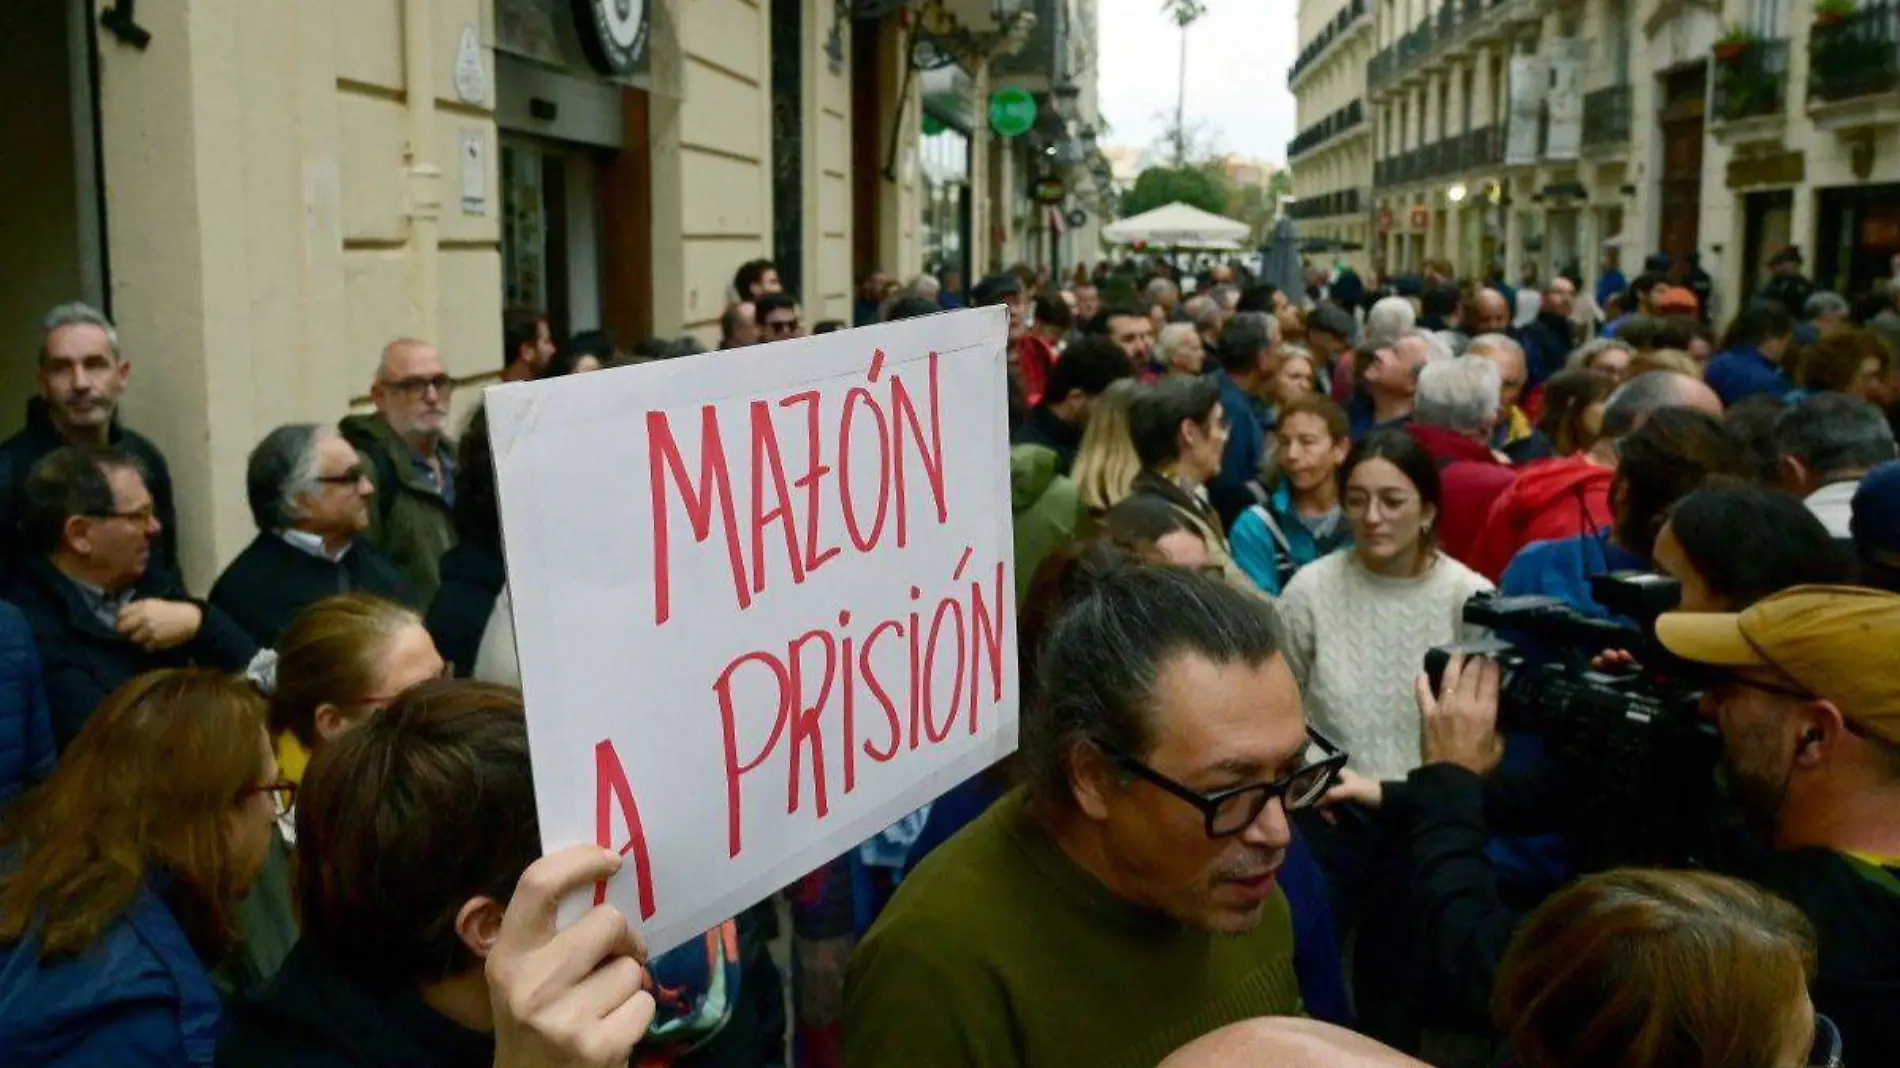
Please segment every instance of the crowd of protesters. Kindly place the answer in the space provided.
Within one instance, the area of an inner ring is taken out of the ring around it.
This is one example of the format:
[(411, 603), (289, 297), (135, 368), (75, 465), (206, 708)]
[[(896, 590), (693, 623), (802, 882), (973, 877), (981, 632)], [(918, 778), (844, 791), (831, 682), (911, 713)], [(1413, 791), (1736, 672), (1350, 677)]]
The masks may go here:
[[(1900, 1028), (1886, 1006), (1900, 985), (1900, 382), (1894, 354), (1900, 303), (1860, 310), (1800, 279), (1798, 254), (1714, 333), (1705, 273), (1655, 258), (1627, 285), (1611, 263), (1595, 295), (1572, 278), (1460, 281), (1450, 263), (1368, 285), (1350, 271), (1309, 270), (1303, 291), (1279, 291), (1236, 263), (1107, 263), (1057, 279), (1044, 269), (861, 279), (849, 327), (994, 305), (1008, 309), (1009, 455), (1024, 705), (1020, 752), (696, 941), (650, 959), (627, 921), (605, 905), (557, 932), (554, 903), (619, 864), (595, 848), (541, 855), (486, 415), (449, 425), (456, 382), (430, 343), (396, 338), (377, 356), (366, 413), (270, 430), (249, 455), (244, 493), (258, 533), (203, 594), (187, 588), (176, 554), (177, 512), (164, 455), (118, 416), (134, 349), (96, 309), (64, 304), (45, 316), (25, 429), (0, 445), (0, 1043), (7, 1065), (970, 1065), (1617, 1065), (1652, 1068), (1900, 1063)], [(1454, 656), (1436, 690), (1419, 673), (1429, 649), (1491, 637), (1463, 616), (1474, 595), (1536, 595), (1610, 621), (1592, 578), (1653, 570), (1680, 583), (1680, 604), (1654, 625), (1672, 655), (1711, 671), (1702, 701), (1760, 848), (1738, 870), (1584, 869), (1538, 840), (1487, 834), (1482, 818), (1539, 754), (1499, 728), (1499, 668)], [(518, 382), (697, 354), (690, 338), (623, 349), (602, 330), (562, 338), (531, 312), (508, 322), (499, 377)], [(718, 331), (726, 351), (848, 327), (814, 321), (762, 259), (739, 267)]]

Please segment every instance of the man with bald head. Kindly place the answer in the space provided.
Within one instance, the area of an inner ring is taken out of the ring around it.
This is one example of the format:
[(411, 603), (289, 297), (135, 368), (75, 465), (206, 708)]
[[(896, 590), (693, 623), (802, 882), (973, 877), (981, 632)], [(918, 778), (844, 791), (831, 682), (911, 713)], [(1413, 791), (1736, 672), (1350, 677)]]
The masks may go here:
[(1481, 357), (1496, 363), (1500, 371), (1502, 407), (1496, 436), (1491, 445), (1517, 465), (1552, 456), (1553, 450), (1547, 437), (1537, 430), (1520, 403), (1527, 384), (1527, 365), (1522, 347), (1508, 335), (1499, 332), (1475, 336), (1466, 349), (1469, 355)]
[(1371, 1039), (1332, 1024), (1298, 1017), (1265, 1017), (1226, 1026), (1188, 1044), (1164, 1060), (1158, 1068), (1425, 1068), (1425, 1064)]
[(1635, 376), (1612, 393), (1606, 405), (1600, 435), (1588, 451), (1526, 467), (1515, 484), (1495, 501), (1468, 564), (1496, 582), (1518, 551), (1533, 542), (1569, 538), (1598, 529), (1611, 520), (1610, 489), (1618, 459), (1617, 444), (1658, 410), (1674, 407), (1692, 408), (1720, 417), (1724, 408), (1715, 393), (1702, 380), (1675, 372), (1657, 371)]
[(1512, 309), (1505, 296), (1494, 289), (1484, 288), (1477, 292), (1467, 313), (1468, 325), (1474, 335), (1497, 334), (1515, 338), (1515, 331), (1512, 325)]
[(405, 338), (390, 342), (381, 353), (369, 392), (376, 412), (344, 418), (338, 429), (363, 458), (375, 486), (367, 537), (388, 555), (416, 591), (420, 603), (428, 603), (440, 583), (440, 558), (455, 542), (452, 514), (456, 473), (453, 444), (445, 434), (454, 382), (436, 349), (422, 341)]

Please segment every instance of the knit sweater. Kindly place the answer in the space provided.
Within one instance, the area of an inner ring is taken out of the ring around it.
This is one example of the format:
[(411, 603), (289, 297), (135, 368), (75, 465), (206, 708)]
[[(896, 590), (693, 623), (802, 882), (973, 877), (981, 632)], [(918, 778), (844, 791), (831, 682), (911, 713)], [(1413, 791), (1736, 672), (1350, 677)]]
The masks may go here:
[(1148, 1068), (1186, 1043), (1220, 1027), (1257, 1016), (1300, 1014), (1302, 1007), (1293, 965), (1294, 942), (1286, 898), (1275, 891), (1257, 928), (1238, 937), (1201, 930), (1120, 897), (1075, 863), (1029, 814), (1020, 791), (1007, 795), (927, 858), (907, 879), (850, 960), (844, 999), (844, 1064), (859, 1068)]
[(1301, 689), (1309, 722), (1350, 754), (1350, 768), (1378, 780), (1400, 779), (1422, 763), (1419, 719), (1413, 687), (1427, 651), (1437, 645), (1485, 637), (1485, 631), (1462, 624), (1462, 608), (1471, 595), (1494, 588), (1487, 580), (1450, 557), (1438, 553), (1431, 568), (1419, 578), (1389, 578), (1367, 571), (1353, 551), (1340, 551), (1300, 569), (1276, 604), (1275, 633)]

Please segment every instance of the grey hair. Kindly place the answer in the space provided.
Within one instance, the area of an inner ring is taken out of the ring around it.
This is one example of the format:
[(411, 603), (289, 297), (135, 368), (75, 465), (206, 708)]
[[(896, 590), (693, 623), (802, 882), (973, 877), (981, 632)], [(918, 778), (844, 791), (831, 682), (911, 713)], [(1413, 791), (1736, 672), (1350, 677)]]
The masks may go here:
[(1455, 355), (1450, 344), (1438, 332), (1416, 327), (1412, 327), (1402, 332), (1396, 340), (1415, 339), (1423, 340), (1427, 347), (1427, 363), (1441, 362), (1453, 359)]
[(1601, 428), (1601, 436), (1612, 441), (1620, 439), (1632, 431), (1649, 416), (1660, 409), (1688, 405), (1693, 390), (1702, 383), (1689, 376), (1675, 371), (1657, 370), (1631, 377), (1611, 393), (1606, 403)]
[(1191, 323), (1169, 323), (1160, 331), (1156, 342), (1156, 346), (1163, 358), (1163, 363), (1170, 362), (1175, 352), (1190, 339), (1198, 339), (1199, 335), (1196, 326)]
[(1831, 291), (1821, 290), (1811, 294), (1804, 303), (1802, 309), (1802, 318), (1809, 320), (1817, 319), (1825, 315), (1847, 316), (1850, 312), (1850, 306), (1846, 299), (1839, 294)]
[(1500, 333), (1489, 333), (1476, 336), (1467, 344), (1467, 354), (1480, 355), (1485, 352), (1507, 352), (1515, 354), (1520, 360), (1525, 359), (1525, 353), (1521, 344), (1507, 335)]
[(1489, 430), (1495, 423), (1501, 404), (1501, 373), (1497, 364), (1482, 356), (1467, 356), (1429, 363), (1421, 370), (1415, 402), (1415, 417), (1419, 422), (1465, 434)]
[(1237, 305), (1241, 294), (1238, 287), (1230, 283), (1218, 283), (1209, 289), (1207, 295), (1216, 302), (1217, 306), (1224, 312), (1231, 312)]
[(941, 283), (936, 277), (928, 273), (923, 273), (914, 278), (910, 284), (909, 289), (912, 294), (930, 299), (936, 298), (941, 292)]
[(1171, 566), (1122, 565), (1109, 567), (1093, 576), (1051, 629), (1038, 661), (1037, 714), (1023, 716), (1022, 765), (1035, 801), (1059, 809), (1072, 804), (1073, 755), (1081, 746), (1096, 745), (1145, 759), (1153, 750), (1160, 703), (1156, 692), (1161, 674), (1179, 656), (1196, 656), (1218, 664), (1257, 667), (1268, 662), (1276, 650), (1268, 603), (1213, 576)]
[(319, 487), (319, 446), (338, 432), (332, 426), (310, 423), (282, 425), (268, 433), (252, 451), (248, 460), (246, 482), (248, 503), (258, 530), (269, 533), (293, 528), (301, 515), (296, 498), (316, 492)]
[(1266, 336), (1268, 344), (1278, 344), (1282, 339), (1277, 318), (1269, 313), (1261, 311), (1237, 312), (1228, 328), (1244, 323), (1247, 327), (1256, 329)]
[(1774, 429), (1775, 443), (1781, 455), (1796, 458), (1816, 476), (1824, 479), (1859, 472), (1896, 458), (1896, 447), (1891, 426), (1879, 408), (1855, 395), (1824, 392), (1813, 394), (1784, 410), (1777, 418)]
[(1408, 331), (1415, 328), (1417, 316), (1416, 311), (1408, 299), (1401, 297), (1386, 297), (1375, 303), (1366, 318), (1363, 344), (1376, 348), (1388, 348)]
[(1178, 297), (1180, 292), (1179, 287), (1169, 279), (1157, 277), (1149, 282), (1145, 290), (1146, 296), (1158, 300), (1164, 296), (1171, 294)]
[(1589, 369), (1603, 353), (1613, 350), (1620, 350), (1634, 355), (1636, 350), (1632, 344), (1614, 337), (1599, 337), (1585, 343), (1572, 351), (1566, 361), (1566, 370)]
[(41, 319), (41, 355), (43, 359), (46, 354), (45, 343), (52, 333), (61, 328), (74, 325), (89, 325), (102, 329), (106, 335), (109, 347), (116, 360), (120, 354), (119, 338), (116, 328), (106, 315), (89, 304), (75, 301), (58, 305), (48, 311)]
[(1220, 303), (1209, 295), (1198, 295), (1185, 302), (1184, 310), (1189, 321), (1198, 329), (1204, 331), (1216, 329), (1221, 325), (1224, 317)]

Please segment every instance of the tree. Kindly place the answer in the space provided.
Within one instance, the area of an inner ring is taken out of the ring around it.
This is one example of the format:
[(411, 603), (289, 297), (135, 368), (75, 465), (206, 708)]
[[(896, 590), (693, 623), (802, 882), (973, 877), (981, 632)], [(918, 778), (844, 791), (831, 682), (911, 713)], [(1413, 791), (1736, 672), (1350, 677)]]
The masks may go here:
[(1140, 173), (1134, 185), (1122, 198), (1121, 215), (1126, 218), (1177, 202), (1183, 202), (1216, 214), (1228, 214), (1231, 191), (1223, 174), (1215, 167), (1204, 165), (1181, 167), (1151, 167)]
[(1178, 78), (1177, 107), (1174, 127), (1177, 132), (1176, 147), (1174, 162), (1177, 168), (1186, 165), (1187, 153), (1185, 141), (1185, 87), (1187, 67), (1187, 32), (1190, 26), (1206, 14), (1206, 0), (1162, 0), (1162, 12), (1176, 22), (1181, 31), (1180, 56)]

